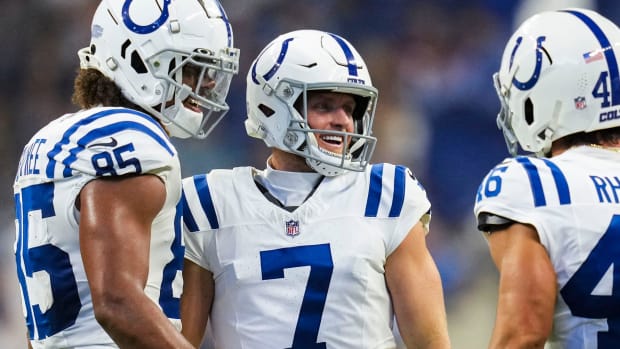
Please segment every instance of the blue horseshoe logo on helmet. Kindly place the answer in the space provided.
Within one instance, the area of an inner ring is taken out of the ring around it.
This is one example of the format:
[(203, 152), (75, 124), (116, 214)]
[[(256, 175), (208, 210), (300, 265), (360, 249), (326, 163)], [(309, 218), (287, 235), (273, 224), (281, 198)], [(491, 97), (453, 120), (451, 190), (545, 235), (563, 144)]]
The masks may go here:
[[(542, 67), (542, 44), (546, 38), (545, 36), (541, 36), (537, 38), (537, 44), (535, 56), (536, 56), (536, 65), (532, 76), (526, 82), (522, 82), (518, 80), (515, 76), (512, 81), (513, 85), (522, 91), (531, 89), (537, 82), (540, 76), (540, 72)], [(514, 57), (518, 48), (519, 48), (522, 42), (523, 37), (517, 38), (515, 46), (511, 54), (509, 69), (512, 68)]]
[[(276, 62), (272, 67), (267, 73), (263, 75), (264, 81), (269, 81), (275, 74), (279, 69), (287, 53), (288, 49), (289, 43), (295, 39), (293, 38), (289, 38), (284, 40), (282, 44), (281, 49)], [(267, 50), (263, 50), (255, 61), (251, 69), (251, 74), (253, 82), (258, 85), (259, 83), (256, 77), (257, 75), (256, 69), (259, 61), (262, 56)]]
[(129, 9), (133, 0), (126, 0), (123, 5), (122, 12), (122, 16), (124, 24), (133, 32), (139, 34), (148, 34), (153, 32), (163, 25), (167, 20), (169, 16), (169, 6), (172, 0), (164, 0), (162, 12), (159, 18), (152, 23), (147, 25), (139, 25), (134, 22), (131, 18), (129, 14)]

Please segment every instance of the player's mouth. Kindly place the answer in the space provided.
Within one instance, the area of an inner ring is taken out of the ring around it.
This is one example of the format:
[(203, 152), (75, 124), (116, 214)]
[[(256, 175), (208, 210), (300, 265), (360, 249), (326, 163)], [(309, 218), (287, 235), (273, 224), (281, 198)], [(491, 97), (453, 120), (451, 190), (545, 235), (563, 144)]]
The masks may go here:
[(320, 141), (320, 147), (331, 152), (341, 154), (343, 149), (344, 144), (344, 140), (343, 136), (337, 135), (319, 135), (318, 138)]
[(195, 112), (202, 112), (202, 110), (198, 101), (195, 99), (191, 97), (188, 97), (183, 103), (185, 107)]

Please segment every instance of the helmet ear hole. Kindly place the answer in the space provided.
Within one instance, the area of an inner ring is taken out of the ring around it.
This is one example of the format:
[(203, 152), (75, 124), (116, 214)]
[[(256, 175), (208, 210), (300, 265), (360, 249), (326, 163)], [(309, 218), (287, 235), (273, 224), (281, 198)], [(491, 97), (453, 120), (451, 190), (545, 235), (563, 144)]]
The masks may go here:
[(139, 55), (137, 51), (133, 51), (131, 55), (131, 64), (132, 68), (139, 74), (142, 74), (147, 73), (147, 69), (143, 61)]
[(275, 112), (274, 110), (267, 106), (263, 104), (259, 104), (258, 109), (266, 116), (264, 117), (269, 117), (273, 115)]
[(530, 98), (526, 98), (524, 105), (524, 108), (525, 120), (528, 125), (531, 125), (534, 121), (534, 115), (533, 104)]

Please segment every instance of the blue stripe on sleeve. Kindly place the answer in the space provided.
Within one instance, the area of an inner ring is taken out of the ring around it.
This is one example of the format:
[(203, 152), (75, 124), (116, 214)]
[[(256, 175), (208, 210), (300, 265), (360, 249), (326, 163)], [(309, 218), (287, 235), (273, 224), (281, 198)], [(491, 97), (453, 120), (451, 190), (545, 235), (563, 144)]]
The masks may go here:
[(190, 232), (197, 232), (199, 229), (194, 217), (193, 216), (190, 209), (186, 198), (185, 191), (183, 190), (181, 198), (182, 211), (183, 217), (183, 222)]
[(378, 212), (380, 201), (381, 196), (382, 186), (383, 164), (376, 164), (372, 165), (370, 181), (367, 203), (365, 211), (365, 217), (376, 217)]
[(406, 172), (405, 167), (401, 166), (395, 166), (394, 184), (394, 188), (392, 204), (389, 214), (389, 217), (399, 217), (404, 203), (405, 187)]
[(219, 229), (219, 224), (215, 210), (210, 192), (206, 174), (194, 176), (194, 184), (196, 188), (201, 205), (206, 216), (212, 229)]
[[(70, 139), (72, 135), (76, 133), (81, 127), (86, 126), (102, 118), (110, 115), (122, 113), (135, 115), (140, 117), (154, 125), (165, 135), (165, 132), (159, 123), (155, 119), (144, 113), (129, 109), (121, 108), (116, 109), (108, 109), (92, 115), (76, 123), (66, 130), (62, 138), (47, 155), (50, 160), (46, 169), (46, 176), (53, 179), (55, 167), (57, 162), (56, 157), (62, 151), (62, 147), (71, 143)], [(172, 152), (168, 142), (158, 135), (156, 135), (159, 143), (163, 145), (170, 152)], [(83, 149), (84, 145), (71, 150), (73, 152), (70, 156), (75, 156), (79, 151)], [(66, 176), (67, 172), (66, 168), (63, 172)], [(67, 165), (67, 159), (65, 159), (64, 164)], [(74, 162), (69, 160), (69, 163)]]
[(77, 154), (84, 150), (89, 143), (99, 138), (109, 136), (121, 131), (128, 130), (133, 130), (138, 131), (148, 136), (153, 139), (159, 144), (172, 156), (174, 156), (174, 152), (171, 148), (166, 140), (146, 126), (137, 122), (129, 121), (122, 121), (93, 130), (77, 141), (78, 145), (69, 151), (69, 156), (62, 161), (65, 166), (63, 173), (64, 177), (68, 177), (71, 176), (72, 172), (70, 165), (77, 160)]
[(542, 159), (545, 163), (551, 170), (558, 193), (559, 199), (561, 205), (569, 204), (571, 203), (571, 199), (570, 190), (566, 178), (562, 172), (559, 167), (552, 162), (547, 159)]
[(546, 205), (546, 201), (543, 189), (542, 184), (538, 170), (534, 164), (526, 157), (517, 157), (516, 159), (525, 169), (529, 178), (532, 192), (534, 199), (534, 205), (537, 207)]

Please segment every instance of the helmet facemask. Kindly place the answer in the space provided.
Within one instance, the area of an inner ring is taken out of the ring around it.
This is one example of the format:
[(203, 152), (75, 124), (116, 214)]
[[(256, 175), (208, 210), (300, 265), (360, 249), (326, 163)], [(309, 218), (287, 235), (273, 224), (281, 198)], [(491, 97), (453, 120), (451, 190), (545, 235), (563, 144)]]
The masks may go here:
[[(287, 151), (305, 158), (307, 163), (313, 170), (326, 176), (337, 176), (348, 170), (358, 172), (363, 171), (370, 161), (376, 145), (376, 138), (370, 134), (376, 105), (376, 94), (374, 88), (353, 88), (347, 85), (338, 86), (334, 84), (305, 84), (301, 82), (287, 80), (280, 83), (289, 89), (300, 91), (296, 99), (286, 99), (278, 97), (282, 103), (286, 103), (291, 117), (286, 132), (284, 144), (288, 147)], [(308, 120), (308, 93), (313, 91), (334, 92), (348, 94), (354, 97), (357, 103), (362, 101), (363, 105), (357, 105), (354, 114), (353, 132), (334, 130), (313, 129)], [(342, 152), (334, 152), (320, 146), (317, 137), (332, 136), (339, 137), (342, 141)]]
[(512, 127), (512, 118), (513, 114), (509, 107), (507, 97), (510, 91), (501, 86), (499, 79), (499, 74), (495, 73), (493, 76), (493, 81), (496, 92), (500, 101), (501, 107), (496, 119), (497, 125), (500, 130), (502, 130), (506, 144), (510, 154), (514, 156), (517, 155), (519, 144), (515, 133)]
[(158, 110), (149, 111), (162, 115), (161, 119), (171, 135), (180, 138), (187, 138), (191, 136), (198, 138), (206, 138), (228, 111), (229, 107), (225, 101), (233, 75), (238, 71), (237, 52), (222, 52), (218, 57), (207, 50), (201, 49), (189, 56), (184, 56), (180, 53), (176, 53), (170, 61), (168, 74), (162, 74), (158, 68), (161, 63), (157, 60), (148, 60), (149, 67), (157, 72), (154, 76), (165, 81), (164, 95), (169, 97), (159, 105)]

